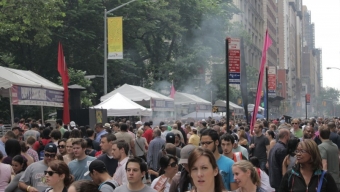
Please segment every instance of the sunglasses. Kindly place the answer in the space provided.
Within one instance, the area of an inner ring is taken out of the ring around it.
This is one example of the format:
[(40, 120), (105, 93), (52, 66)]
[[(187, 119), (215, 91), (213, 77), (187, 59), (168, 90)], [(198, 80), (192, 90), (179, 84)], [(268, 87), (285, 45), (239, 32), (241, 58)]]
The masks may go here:
[(291, 123), (294, 124), (299, 124), (297, 123)]
[(201, 142), (201, 144), (202, 146), (207, 145), (209, 145), (215, 141), (208, 141), (206, 142)]
[(55, 158), (56, 154), (49, 154), (45, 153), (44, 156), (46, 157)]
[(178, 163), (174, 162), (168, 165), (168, 166), (172, 167), (176, 167), (178, 165), (176, 164)]
[(44, 175), (49, 174), (47, 175), (51, 176), (55, 173), (58, 173), (54, 171), (44, 171)]
[(58, 145), (58, 148), (65, 148), (65, 145)]

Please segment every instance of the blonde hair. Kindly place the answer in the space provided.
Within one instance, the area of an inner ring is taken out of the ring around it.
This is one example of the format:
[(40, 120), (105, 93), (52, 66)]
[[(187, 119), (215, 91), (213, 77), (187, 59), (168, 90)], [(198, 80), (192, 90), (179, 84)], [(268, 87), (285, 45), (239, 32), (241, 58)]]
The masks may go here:
[(261, 184), (260, 178), (256, 170), (255, 169), (255, 168), (251, 162), (244, 160), (240, 160), (242, 161), (239, 161), (233, 164), (233, 167), (238, 167), (241, 171), (246, 172), (248, 171), (246, 170), (250, 170), (251, 174), (250, 173), (250, 178), (254, 185), (258, 186), (262, 185)]
[(70, 142), (71, 143), (73, 143), (73, 142), (75, 138), (70, 138), (65, 142), (68, 143)]
[(141, 129), (137, 131), (137, 137), (141, 137), (143, 135), (144, 131)]

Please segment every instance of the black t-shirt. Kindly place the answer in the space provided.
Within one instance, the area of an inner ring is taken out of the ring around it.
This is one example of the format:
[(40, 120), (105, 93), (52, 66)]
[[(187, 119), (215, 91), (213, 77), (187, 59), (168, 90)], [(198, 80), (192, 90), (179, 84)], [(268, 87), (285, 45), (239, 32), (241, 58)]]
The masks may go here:
[(253, 148), (253, 156), (256, 156), (259, 160), (261, 162), (267, 161), (267, 159), (266, 146), (269, 145), (269, 141), (267, 137), (266, 136), (262, 134), (261, 136), (257, 137), (258, 136), (253, 136), (251, 140), (251, 144), (255, 143), (255, 148)]
[(118, 160), (117, 160), (113, 158), (109, 158), (106, 154), (103, 154), (96, 159), (103, 161), (108, 171), (110, 176), (112, 177), (114, 174), (118, 165)]

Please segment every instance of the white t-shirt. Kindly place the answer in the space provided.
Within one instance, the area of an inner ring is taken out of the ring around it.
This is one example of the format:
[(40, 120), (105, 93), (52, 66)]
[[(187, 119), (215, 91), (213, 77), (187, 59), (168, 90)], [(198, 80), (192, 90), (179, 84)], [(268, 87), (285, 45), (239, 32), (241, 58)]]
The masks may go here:
[[(160, 176), (158, 177), (152, 181), (151, 186), (151, 187), (153, 190), (156, 184), (160, 178), (162, 176)], [(165, 187), (164, 192), (169, 192), (170, 186), (170, 184), (167, 180)]]
[(273, 192), (276, 190), (270, 186), (269, 176), (263, 171), (260, 169), (259, 168), (261, 180), (261, 185), (260, 187), (266, 191), (269, 192)]

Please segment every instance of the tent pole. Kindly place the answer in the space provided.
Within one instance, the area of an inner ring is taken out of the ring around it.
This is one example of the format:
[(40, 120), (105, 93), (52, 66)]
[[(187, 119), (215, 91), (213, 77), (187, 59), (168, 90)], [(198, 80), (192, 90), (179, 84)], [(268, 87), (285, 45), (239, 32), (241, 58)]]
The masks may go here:
[(12, 95), (11, 88), (9, 88), (9, 93), (10, 107), (11, 119), (11, 123), (13, 127), (14, 121), (14, 114), (12, 100)]
[(44, 119), (44, 115), (43, 106), (41, 104), (41, 115), (42, 125), (45, 125)]

